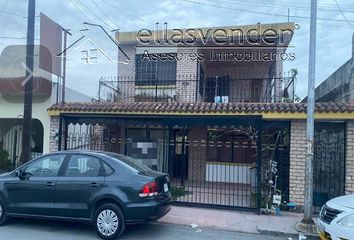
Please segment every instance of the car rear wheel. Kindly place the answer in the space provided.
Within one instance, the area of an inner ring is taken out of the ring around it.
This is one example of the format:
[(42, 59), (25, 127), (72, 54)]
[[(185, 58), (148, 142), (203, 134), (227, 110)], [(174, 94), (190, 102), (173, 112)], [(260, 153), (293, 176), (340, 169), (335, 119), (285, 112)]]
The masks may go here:
[(99, 207), (95, 212), (93, 221), (95, 229), (98, 235), (103, 239), (112, 240), (110, 239), (115, 239), (122, 235), (125, 229), (125, 220), (124, 215), (122, 211), (119, 207), (115, 205), (110, 203), (106, 203)]
[(5, 207), (2, 201), (0, 199), (0, 226), (5, 224), (7, 220), (6, 214)]

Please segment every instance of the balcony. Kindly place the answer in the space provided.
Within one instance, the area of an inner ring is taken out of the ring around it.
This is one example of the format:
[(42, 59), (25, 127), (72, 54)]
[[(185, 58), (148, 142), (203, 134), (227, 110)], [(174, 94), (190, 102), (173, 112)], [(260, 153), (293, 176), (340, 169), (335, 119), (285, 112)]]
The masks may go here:
[[(162, 80), (156, 81), (152, 80), (146, 81), (136, 81), (134, 77), (125, 77), (101, 78), (99, 84), (99, 101), (118, 102), (222, 102), (226, 103), (243, 102), (275, 102), (277, 94), (282, 96), (283, 92), (281, 85), (287, 86), (288, 78), (275, 79), (273, 78), (247, 79), (242, 79), (232, 78), (228, 75), (220, 76), (216, 75), (196, 77), (195, 75), (179, 75), (176, 80)], [(279, 93), (276, 91), (282, 91)]]

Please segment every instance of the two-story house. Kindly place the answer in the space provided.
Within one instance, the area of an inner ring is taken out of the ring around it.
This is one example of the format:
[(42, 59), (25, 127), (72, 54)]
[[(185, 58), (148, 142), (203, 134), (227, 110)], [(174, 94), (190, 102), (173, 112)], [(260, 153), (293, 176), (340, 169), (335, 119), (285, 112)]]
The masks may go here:
[[(288, 79), (283, 78), (283, 62), (294, 60), (293, 52), (285, 53), (294, 33), (294, 23), (283, 23), (281, 24), (261, 24), (242, 26), (188, 29), (156, 30), (143, 29), (138, 32), (123, 32), (116, 35), (123, 51), (130, 57), (129, 63), (119, 65), (117, 76), (114, 80), (101, 80), (101, 99), (133, 102), (280, 102), (282, 98), (282, 87)], [(120, 61), (124, 60), (127, 56), (120, 54)], [(107, 89), (107, 85), (112, 88)]]
[[(302, 103), (282, 103), (282, 88), (288, 84), (283, 76), (283, 61), (293, 58), (290, 42), (294, 28), (294, 23), (279, 23), (215, 28), (156, 30), (142, 29), (135, 32), (124, 32), (117, 34), (120, 45), (126, 55), (119, 54), (119, 62), (125, 62), (127, 55), (130, 60), (127, 64), (119, 64), (117, 76), (100, 80), (100, 101), (92, 103), (77, 103), (56, 104), (47, 109), (51, 119), (51, 131), (59, 131), (59, 140), (51, 139), (50, 146), (52, 151), (68, 149), (105, 150), (124, 154), (156, 170), (169, 173), (171, 180), (171, 191), (175, 201), (179, 203), (217, 207), (240, 208), (257, 211), (269, 201), (269, 189), (276, 188), (276, 194), (281, 195), (283, 201), (296, 203), (299, 210), (304, 204), (306, 117), (306, 105)], [(315, 201), (319, 206), (327, 199), (352, 191), (352, 172), (345, 173), (353, 159), (350, 154), (351, 146), (345, 144), (353, 139), (353, 106), (344, 104), (316, 104), (316, 131), (315, 138), (318, 142), (315, 146), (316, 195), (321, 197)], [(328, 175), (335, 176), (330, 178), (320, 177)], [(269, 185), (276, 182), (276, 186)]]

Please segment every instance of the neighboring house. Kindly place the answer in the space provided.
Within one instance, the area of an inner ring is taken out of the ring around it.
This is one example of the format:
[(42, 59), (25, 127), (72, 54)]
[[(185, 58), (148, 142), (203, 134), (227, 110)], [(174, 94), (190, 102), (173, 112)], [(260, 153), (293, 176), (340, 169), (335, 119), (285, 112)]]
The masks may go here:
[[(0, 150), (5, 150), (9, 153), (11, 161), (18, 163), (22, 150), (21, 146), (22, 136), (23, 102), (23, 93), (21, 93), (21, 89), (14, 89), (12, 83), (2, 79), (0, 82), (1, 95), (0, 93), (0, 104), (1, 108), (0, 115)], [(57, 85), (48, 80), (35, 78), (34, 82), (34, 86), (38, 85), (39, 86), (33, 93), (32, 117), (33, 117), (32, 125), (31, 144), (32, 157), (34, 157), (49, 152), (49, 148), (50, 137), (55, 138), (56, 132), (50, 132), (50, 118), (47, 113), (46, 109), (57, 102)], [(66, 101), (69, 102), (73, 101), (76, 102), (91, 102), (92, 98), (69, 88), (66, 88)]]
[(315, 100), (318, 102), (354, 102), (354, 42), (354, 35), (353, 33), (352, 42), (352, 57), (333, 73), (318, 86), (315, 91)]

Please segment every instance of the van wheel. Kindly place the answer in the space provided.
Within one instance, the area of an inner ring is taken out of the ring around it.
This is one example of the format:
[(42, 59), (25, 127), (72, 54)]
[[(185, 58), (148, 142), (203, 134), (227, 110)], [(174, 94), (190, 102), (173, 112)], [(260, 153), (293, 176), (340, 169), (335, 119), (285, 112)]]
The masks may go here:
[(106, 203), (101, 206), (96, 210), (94, 215), (93, 220), (94, 227), (98, 235), (103, 239), (110, 240), (115, 239), (122, 235), (125, 229), (125, 219), (124, 215), (122, 211), (119, 207), (115, 205), (110, 203)]
[(5, 224), (7, 220), (5, 205), (3, 202), (3, 201), (0, 200), (0, 226)]

